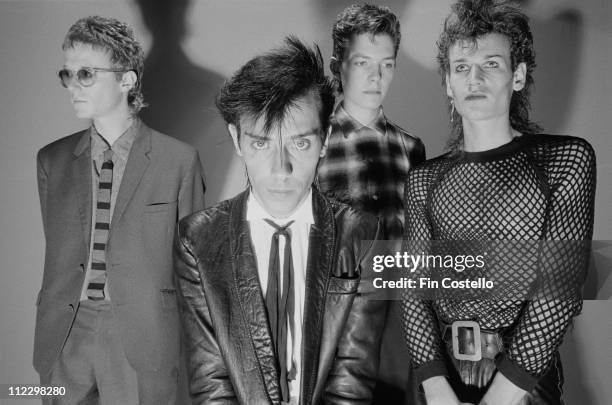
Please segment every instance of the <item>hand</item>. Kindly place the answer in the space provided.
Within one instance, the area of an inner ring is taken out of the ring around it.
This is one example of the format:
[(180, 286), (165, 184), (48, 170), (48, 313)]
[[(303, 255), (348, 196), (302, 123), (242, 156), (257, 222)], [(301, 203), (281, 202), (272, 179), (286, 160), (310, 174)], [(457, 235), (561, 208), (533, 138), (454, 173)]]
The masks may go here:
[(425, 394), (427, 405), (461, 405), (464, 404), (460, 402), (452, 389), (446, 378), (442, 376), (435, 376), (425, 380), (422, 384)]
[(520, 404), (523, 397), (525, 396), (526, 392), (514, 384), (509, 380), (499, 371), (494, 378), (488, 390), (479, 405), (513, 405)]

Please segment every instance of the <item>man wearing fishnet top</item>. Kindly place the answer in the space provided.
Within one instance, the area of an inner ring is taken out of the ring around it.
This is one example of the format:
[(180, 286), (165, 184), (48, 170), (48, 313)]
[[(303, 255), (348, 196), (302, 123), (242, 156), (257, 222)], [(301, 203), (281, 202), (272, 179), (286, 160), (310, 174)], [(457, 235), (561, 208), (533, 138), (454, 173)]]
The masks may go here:
[[(535, 63), (532, 38), (527, 18), (522, 11), (505, 1), (462, 0), (453, 6), (438, 43), (438, 61), (449, 99), (453, 134), (449, 153), (430, 160), (410, 173), (406, 185), (406, 239), (421, 247), (442, 241), (460, 241), (461, 247), (510, 240), (537, 247), (536, 253), (521, 250), (524, 254), (512, 255), (508, 246), (487, 259), (489, 268), (519, 292), (533, 288), (531, 274), (548, 275), (557, 287), (575, 285), (588, 265), (588, 250), (580, 246), (592, 238), (595, 185), (595, 156), (592, 148), (585, 140), (575, 137), (538, 134), (539, 128), (528, 119), (529, 95)], [(431, 404), (561, 404), (562, 371), (557, 349), (572, 318), (580, 312), (582, 304), (577, 294), (547, 296), (543, 299), (522, 300), (509, 295), (499, 300), (476, 299), (464, 300), (439, 299), (419, 300), (406, 294), (402, 303), (403, 330), (415, 370), (415, 382), (422, 387), (415, 402)], [(460, 347), (468, 348), (478, 356), (466, 359)]]

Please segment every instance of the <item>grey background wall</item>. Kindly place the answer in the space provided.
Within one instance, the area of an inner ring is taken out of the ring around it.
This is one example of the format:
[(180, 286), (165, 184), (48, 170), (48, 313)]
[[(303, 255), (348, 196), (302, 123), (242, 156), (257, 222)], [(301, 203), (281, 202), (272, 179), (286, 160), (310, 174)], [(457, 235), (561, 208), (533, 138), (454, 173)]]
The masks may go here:
[[(207, 202), (211, 204), (234, 194), (245, 186), (244, 170), (233, 155), (229, 138), (213, 107), (213, 97), (223, 80), (250, 57), (280, 43), (284, 35), (294, 33), (305, 40), (318, 42), (327, 60), (331, 52), (330, 28), (337, 13), (351, 1), (299, 0), (174, 0), (95, 0), (21, 0), (0, 2), (0, 383), (34, 383), (38, 380), (31, 363), (36, 294), (41, 284), (44, 244), (36, 186), (35, 155), (39, 147), (88, 125), (74, 118), (68, 98), (54, 75), (63, 62), (60, 44), (69, 26), (79, 17), (95, 14), (112, 16), (132, 24), (146, 49), (145, 96), (151, 105), (141, 116), (152, 126), (199, 148), (208, 184)], [(612, 141), (610, 137), (612, 102), (612, 80), (609, 73), (612, 65), (612, 12), (608, 0), (532, 0), (525, 5), (532, 18), (538, 61), (532, 115), (549, 133), (574, 134), (591, 141), (598, 155), (598, 181), (595, 234), (596, 243), (588, 285), (589, 299), (562, 347), (565, 365), (567, 402), (571, 404), (608, 404), (612, 395), (612, 388), (608, 382), (612, 367), (610, 279), (612, 250), (608, 242), (612, 239)], [(401, 16), (403, 36), (395, 80), (385, 105), (387, 116), (425, 141), (429, 158), (442, 153), (448, 128), (442, 89), (434, 62), (434, 44), (451, 1), (391, 0), (385, 3)]]

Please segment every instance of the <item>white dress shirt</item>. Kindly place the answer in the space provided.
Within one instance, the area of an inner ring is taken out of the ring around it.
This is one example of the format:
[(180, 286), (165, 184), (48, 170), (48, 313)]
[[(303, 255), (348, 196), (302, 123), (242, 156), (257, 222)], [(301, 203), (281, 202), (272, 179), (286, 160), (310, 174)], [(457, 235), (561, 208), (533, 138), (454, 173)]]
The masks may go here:
[[(305, 284), (308, 253), (310, 228), (314, 221), (312, 209), (312, 188), (303, 202), (291, 216), (281, 219), (276, 219), (264, 209), (251, 191), (247, 203), (246, 219), (249, 223), (252, 243), (256, 256), (259, 280), (264, 298), (267, 290), (269, 259), (272, 236), (276, 230), (263, 219), (269, 219), (282, 226), (293, 220), (289, 228), (291, 237), (291, 247), (294, 275), (293, 273), (295, 299), (294, 318), (295, 337), (292, 335), (288, 324), (287, 355), (287, 370), (291, 369), (293, 359), (296, 366), (296, 379), (289, 382), (290, 404), (295, 405), (299, 404), (299, 398), (301, 390), (302, 360), (302, 332), (305, 296)], [(279, 237), (279, 252), (281, 268), (283, 268), (285, 237)], [(282, 286), (282, 272), (278, 285)]]

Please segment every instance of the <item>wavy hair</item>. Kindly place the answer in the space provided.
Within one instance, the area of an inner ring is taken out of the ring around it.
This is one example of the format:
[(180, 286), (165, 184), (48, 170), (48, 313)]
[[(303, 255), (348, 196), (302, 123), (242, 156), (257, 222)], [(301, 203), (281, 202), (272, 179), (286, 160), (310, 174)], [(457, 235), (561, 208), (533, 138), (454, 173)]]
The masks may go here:
[[(129, 90), (127, 99), (129, 108), (133, 114), (137, 114), (146, 105), (142, 92), (142, 80), (144, 64), (144, 52), (140, 44), (136, 40), (132, 29), (126, 24), (115, 19), (96, 16), (91, 16), (80, 19), (70, 27), (62, 45), (63, 50), (71, 48), (78, 44), (86, 44), (109, 53), (111, 62), (114, 67), (136, 72), (138, 82)], [(121, 73), (116, 73), (119, 79)]]
[[(450, 71), (449, 56), (449, 49), (459, 41), (467, 41), (475, 44), (478, 39), (488, 34), (495, 33), (505, 36), (510, 42), (511, 67), (513, 72), (520, 63), (526, 63), (526, 81), (523, 89), (519, 91), (514, 91), (511, 98), (509, 117), (512, 128), (526, 134), (538, 133), (542, 129), (529, 119), (530, 105), (530, 93), (534, 83), (533, 72), (536, 66), (532, 34), (529, 25), (529, 19), (519, 7), (511, 1), (505, 0), (460, 0), (452, 6), (451, 14), (446, 18), (443, 30), (437, 42), (438, 53), (437, 58), (443, 86)], [(451, 103), (449, 98), (449, 110), (452, 115), (451, 122), (451, 137), (447, 146), (452, 152), (461, 149), (463, 144), (463, 128), (460, 115), (451, 108)]]

